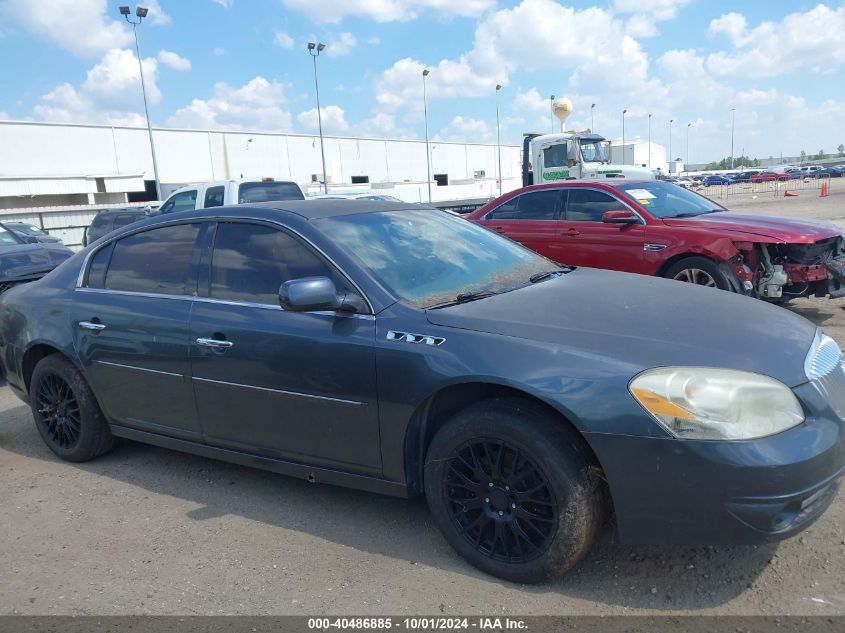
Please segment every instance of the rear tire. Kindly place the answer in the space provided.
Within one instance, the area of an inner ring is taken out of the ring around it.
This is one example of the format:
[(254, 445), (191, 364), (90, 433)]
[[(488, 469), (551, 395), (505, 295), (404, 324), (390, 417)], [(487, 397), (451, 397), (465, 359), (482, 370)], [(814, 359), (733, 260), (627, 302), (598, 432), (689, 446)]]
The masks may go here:
[(493, 399), (475, 404), (458, 413), (439, 430), (428, 449), (425, 465), (425, 492), (434, 521), (455, 550), (471, 564), (485, 572), (510, 581), (529, 583), (544, 581), (570, 570), (589, 549), (607, 514), (606, 491), (588, 447), (577, 433), (536, 404), (518, 399)]
[(87, 461), (111, 450), (117, 443), (111, 432), (92, 391), (79, 370), (69, 361), (58, 354), (53, 354), (42, 359), (35, 367), (30, 383), (30, 402), (37, 429), (50, 450), (63, 460), (74, 462)]
[(690, 256), (682, 259), (670, 266), (663, 275), (666, 278), (707, 287), (717, 288), (723, 290), (731, 290), (731, 286), (725, 274), (713, 260), (702, 256)]

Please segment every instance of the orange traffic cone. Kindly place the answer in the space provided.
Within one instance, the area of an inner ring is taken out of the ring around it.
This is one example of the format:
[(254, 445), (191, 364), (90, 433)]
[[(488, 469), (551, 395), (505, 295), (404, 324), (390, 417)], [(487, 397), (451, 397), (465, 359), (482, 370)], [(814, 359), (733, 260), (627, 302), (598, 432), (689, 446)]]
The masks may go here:
[(821, 188), (820, 197), (827, 197), (829, 196), (828, 185), (827, 183), (823, 183)]
[(786, 190), (784, 193), (784, 197), (797, 197), (798, 195), (797, 193)]

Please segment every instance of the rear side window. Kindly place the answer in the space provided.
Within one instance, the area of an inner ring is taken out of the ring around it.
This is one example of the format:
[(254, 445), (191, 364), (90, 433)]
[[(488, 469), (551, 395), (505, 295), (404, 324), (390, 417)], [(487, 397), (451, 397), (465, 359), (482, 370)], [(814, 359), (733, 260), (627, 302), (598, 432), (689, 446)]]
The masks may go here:
[(279, 287), (283, 282), (304, 277), (320, 276), (332, 278), (340, 291), (348, 287), (343, 277), (310, 248), (289, 234), (268, 226), (244, 223), (219, 223), (212, 257), (210, 295), (214, 298), (277, 305)]
[(174, 213), (182, 211), (192, 210), (196, 207), (197, 190), (191, 190), (176, 194), (163, 204), (160, 210), (160, 214)]
[(242, 183), (239, 187), (239, 192), (238, 199), (240, 204), (274, 201), (291, 200), (304, 200), (304, 196), (299, 186), (294, 183), (288, 182), (254, 182), (252, 183)]
[(86, 286), (92, 288), (103, 288), (105, 277), (113, 246), (113, 242), (102, 248), (93, 256), (89, 267)]
[(218, 207), (224, 205), (224, 201), (225, 187), (221, 185), (208, 188), (206, 191), (204, 199), (204, 208)]
[(562, 189), (550, 189), (525, 193), (507, 201), (487, 215), (487, 219), (545, 220), (557, 220), (560, 212), (560, 203), (562, 196)]
[(610, 195), (600, 191), (583, 188), (572, 188), (569, 192), (565, 218), (569, 221), (579, 221), (602, 222), (602, 216), (604, 212), (624, 209), (625, 205)]
[(187, 284), (195, 247), (201, 224), (182, 224), (157, 228), (128, 236), (115, 242), (111, 259), (105, 277), (104, 288), (114, 290), (179, 295), (195, 293), (188, 292)]

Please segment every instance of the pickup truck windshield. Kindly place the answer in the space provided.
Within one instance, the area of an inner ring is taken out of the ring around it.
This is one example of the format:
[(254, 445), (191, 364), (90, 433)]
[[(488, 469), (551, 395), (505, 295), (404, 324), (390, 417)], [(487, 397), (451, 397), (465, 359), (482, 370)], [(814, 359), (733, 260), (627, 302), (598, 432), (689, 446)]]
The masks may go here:
[(242, 183), (239, 188), (239, 192), (238, 196), (239, 204), (248, 203), (266, 202), (286, 200), (304, 200), (304, 196), (299, 186), (294, 183), (286, 182), (262, 182)]
[(653, 217), (664, 218), (691, 217), (698, 215), (727, 210), (718, 204), (703, 196), (672, 183), (656, 180), (622, 185), (617, 188), (643, 206)]
[(431, 210), (366, 213), (322, 219), (315, 222), (336, 245), (354, 257), (400, 300), (415, 307), (425, 308), (454, 301), (460, 296), (495, 294), (529, 284), (533, 275), (557, 268), (552, 262), (493, 232), (445, 212)]

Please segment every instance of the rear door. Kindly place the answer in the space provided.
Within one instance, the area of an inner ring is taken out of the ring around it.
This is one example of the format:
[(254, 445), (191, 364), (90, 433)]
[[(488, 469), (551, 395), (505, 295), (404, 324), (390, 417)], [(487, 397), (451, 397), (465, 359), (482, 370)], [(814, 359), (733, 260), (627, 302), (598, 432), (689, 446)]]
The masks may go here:
[(645, 228), (644, 224), (618, 224), (604, 223), (601, 218), (606, 211), (630, 210), (626, 204), (606, 191), (584, 187), (570, 187), (566, 199), (562, 234), (566, 240), (566, 263), (574, 265), (641, 273), (644, 272), (644, 254)]
[(485, 215), (482, 224), (498, 232), (555, 261), (560, 261), (562, 244), (560, 215), (562, 207), (562, 190), (558, 188), (526, 192), (508, 200)]
[(199, 441), (201, 437), (189, 375), (188, 342), (188, 323), (191, 304), (196, 293), (199, 252), (197, 246), (205, 237), (209, 223), (180, 223), (134, 233), (105, 245), (93, 254), (83, 285), (76, 290), (74, 300), (67, 308), (72, 321), (74, 344), (89, 381), (105, 413), (113, 423), (139, 430)]

